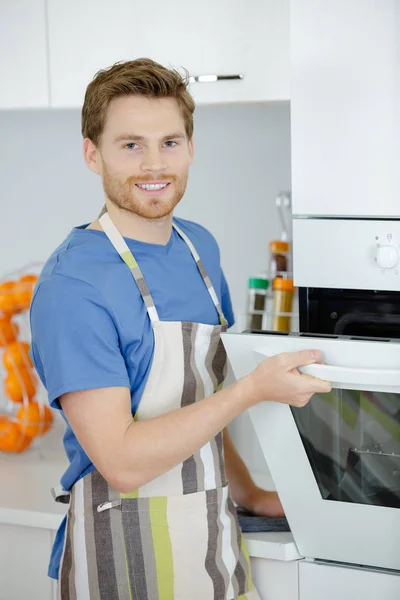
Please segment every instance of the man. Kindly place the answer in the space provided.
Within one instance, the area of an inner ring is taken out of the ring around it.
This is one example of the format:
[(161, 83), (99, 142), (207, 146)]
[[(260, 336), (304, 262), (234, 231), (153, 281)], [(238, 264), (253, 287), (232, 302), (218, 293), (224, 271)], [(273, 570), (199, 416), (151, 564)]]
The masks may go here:
[(234, 322), (229, 292), (221, 267), (217, 242), (202, 226), (173, 217), (173, 210), (183, 196), (193, 155), (193, 121), (194, 103), (180, 75), (146, 58), (117, 65), (98, 73), (87, 89), (82, 113), (83, 153), (88, 167), (101, 176), (105, 195), (105, 209), (99, 219), (73, 230), (46, 263), (33, 298), (31, 313), (33, 362), (48, 392), (50, 404), (61, 410), (67, 424), (65, 447), (70, 464), (61, 481), (58, 500), (70, 499), (67, 521), (61, 525), (54, 546), (48, 575), (59, 579), (61, 599), (122, 600), (209, 600), (258, 599), (252, 584), (248, 557), (232, 500), (257, 514), (282, 515), (282, 508), (276, 494), (257, 489), (224, 428), (229, 422), (248, 407), (267, 399), (303, 406), (315, 392), (328, 392), (330, 384), (299, 374), (296, 367), (321, 360), (318, 353), (305, 352), (268, 359), (246, 378), (222, 390), (226, 369), (226, 357), (219, 334)]

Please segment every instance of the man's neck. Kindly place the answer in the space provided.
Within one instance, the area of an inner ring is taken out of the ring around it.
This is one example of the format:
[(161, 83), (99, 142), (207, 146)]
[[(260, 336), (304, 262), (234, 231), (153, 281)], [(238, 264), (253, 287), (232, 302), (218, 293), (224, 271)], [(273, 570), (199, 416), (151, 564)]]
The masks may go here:
[[(148, 243), (166, 245), (171, 237), (172, 227), (172, 213), (160, 219), (146, 219), (128, 211), (121, 209), (107, 201), (107, 210), (113, 222), (123, 237), (129, 238)], [(103, 230), (97, 219), (89, 225), (88, 229)]]

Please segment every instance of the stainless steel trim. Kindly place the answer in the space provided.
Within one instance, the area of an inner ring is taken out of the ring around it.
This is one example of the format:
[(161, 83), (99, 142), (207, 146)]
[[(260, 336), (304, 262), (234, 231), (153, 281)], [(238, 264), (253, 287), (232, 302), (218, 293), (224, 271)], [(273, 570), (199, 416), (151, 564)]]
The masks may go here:
[(189, 83), (213, 83), (219, 81), (237, 80), (241, 80), (244, 78), (244, 74), (221, 75), (213, 74), (209, 74), (211, 75), (207, 75), (189, 76)]

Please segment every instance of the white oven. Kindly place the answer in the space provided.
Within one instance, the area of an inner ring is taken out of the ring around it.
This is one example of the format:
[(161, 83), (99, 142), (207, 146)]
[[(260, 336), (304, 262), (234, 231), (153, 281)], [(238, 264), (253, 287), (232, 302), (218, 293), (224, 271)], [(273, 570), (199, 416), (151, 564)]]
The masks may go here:
[(332, 382), (333, 388), (330, 394), (314, 395), (306, 407), (294, 408), (276, 402), (263, 402), (248, 411), (258, 440), (286, 513), (291, 530), (300, 553), (306, 558), (400, 571), (400, 340), (376, 341), (336, 336), (315, 336), (308, 334), (241, 333), (237, 334), (225, 333), (223, 339), (235, 377), (240, 378), (251, 372), (262, 359), (279, 353), (307, 349), (322, 350), (324, 365), (312, 365), (301, 370)]

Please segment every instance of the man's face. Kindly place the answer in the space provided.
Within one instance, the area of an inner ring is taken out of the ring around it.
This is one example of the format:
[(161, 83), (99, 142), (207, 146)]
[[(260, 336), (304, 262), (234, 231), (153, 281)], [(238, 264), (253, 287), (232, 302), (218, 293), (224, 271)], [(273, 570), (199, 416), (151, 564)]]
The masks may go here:
[(118, 97), (110, 103), (104, 129), (99, 146), (95, 151), (97, 168), (102, 177), (104, 190), (109, 200), (119, 207), (147, 219), (159, 219), (170, 214), (181, 199), (186, 189), (189, 167), (192, 163), (193, 153), (193, 142), (187, 139), (184, 122), (177, 102), (174, 98), (151, 99), (137, 95)]

